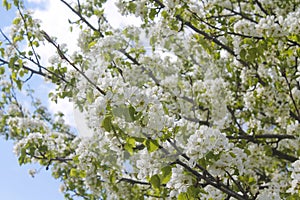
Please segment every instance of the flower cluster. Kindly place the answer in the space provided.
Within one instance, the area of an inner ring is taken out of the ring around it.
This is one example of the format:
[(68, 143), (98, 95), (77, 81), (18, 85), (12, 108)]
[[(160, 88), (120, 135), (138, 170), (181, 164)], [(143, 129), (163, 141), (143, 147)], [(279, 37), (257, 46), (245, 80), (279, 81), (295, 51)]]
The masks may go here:
[(175, 167), (177, 168), (172, 168), (172, 175), (170, 180), (167, 184), (167, 188), (171, 188), (170, 197), (174, 197), (179, 195), (179, 194), (183, 192), (187, 192), (187, 188), (192, 185), (193, 181), (192, 182), (192, 177), (184, 174), (184, 168), (180, 167)]
[(287, 192), (294, 193), (295, 193), (299, 190), (300, 176), (300, 160), (295, 161), (292, 165), (292, 172), (291, 177), (292, 179), (291, 188), (288, 189)]
[(192, 135), (188, 138), (186, 153), (192, 160), (196, 161), (204, 157), (209, 153), (211, 152), (214, 154), (218, 154), (229, 149), (231, 145), (225, 135), (221, 133), (218, 129), (209, 128), (205, 126), (201, 126), (199, 130), (198, 130)]

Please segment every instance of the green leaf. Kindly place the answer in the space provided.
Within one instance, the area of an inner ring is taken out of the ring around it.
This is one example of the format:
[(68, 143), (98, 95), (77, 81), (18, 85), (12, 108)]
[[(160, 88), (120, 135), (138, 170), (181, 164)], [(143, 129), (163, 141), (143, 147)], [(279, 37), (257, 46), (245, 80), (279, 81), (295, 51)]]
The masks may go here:
[(97, 17), (101, 17), (103, 15), (104, 11), (104, 9), (95, 9), (97, 10), (93, 10), (95, 16), (96, 15)]
[(18, 80), (16, 80), (17, 87), (20, 91), (22, 88), (23, 84), (21, 80), (19, 78)]
[(127, 138), (127, 143), (134, 147), (135, 147), (136, 143), (135, 145), (135, 139), (133, 138)]
[(189, 199), (199, 199), (197, 198), (198, 196), (198, 195), (201, 191), (202, 190), (198, 187), (193, 186), (189, 186), (187, 190), (188, 198)]
[(79, 173), (79, 177), (81, 178), (85, 178), (86, 176), (86, 172), (83, 170), (82, 169)]
[(147, 148), (147, 149), (150, 153), (155, 151), (159, 148), (159, 144), (157, 140), (155, 140), (149, 139), (150, 140), (146, 140), (144, 143), (144, 144)]
[(188, 197), (189, 196), (185, 193), (183, 192), (179, 194), (177, 198), (177, 200), (189, 200)]
[(132, 13), (135, 13), (137, 5), (135, 3), (131, 2), (130, 2), (128, 6), (128, 10)]
[(14, 68), (15, 67), (15, 63), (17, 59), (17, 57), (13, 57), (11, 58), (10, 59), (8, 65), (10, 68)]
[(124, 146), (124, 149), (131, 155), (133, 155), (133, 151), (134, 153), (133, 148), (130, 144), (126, 143)]
[(133, 148), (136, 147), (136, 143), (134, 142), (136, 142), (134, 138), (127, 138), (126, 141), (126, 145), (125, 143), (124, 148), (131, 156), (133, 153)]
[(19, 72), (20, 77), (23, 77), (25, 73), (25, 70), (23, 69), (22, 68)]
[(93, 41), (88, 44), (88, 48), (90, 48), (94, 46), (97, 42), (98, 41)]
[(0, 67), (0, 75), (4, 74), (5, 72), (5, 68), (4, 67)]
[(105, 116), (105, 117), (102, 122), (101, 126), (108, 132), (110, 132), (112, 128), (112, 123), (111, 122), (112, 116), (109, 115)]
[(153, 188), (158, 189), (160, 188), (161, 183), (160, 179), (158, 175), (155, 175), (151, 177), (150, 182)]
[(23, 60), (22, 59), (18, 59), (18, 62), (19, 66), (18, 66), (21, 70), (23, 67)]
[(4, 57), (5, 56), (5, 52), (4, 48), (0, 48), (1, 57)]
[(72, 177), (76, 177), (77, 175), (77, 169), (73, 168), (70, 170), (70, 176)]
[(33, 41), (32, 44), (33, 45), (36, 47), (39, 47), (39, 42), (37, 41)]
[(73, 157), (72, 160), (73, 160), (75, 164), (79, 164), (80, 160), (79, 162), (79, 155), (77, 155)]
[(21, 165), (25, 163), (25, 161), (24, 163), (25, 157), (24, 156), (20, 156), (18, 159), (19, 166), (20, 165)]
[(272, 148), (269, 146), (265, 145), (264, 147), (265, 153), (267, 156), (272, 156), (273, 154)]
[(134, 137), (135, 141), (142, 143), (145, 141), (145, 138)]
[(152, 8), (149, 13), (149, 18), (152, 20), (154, 20), (155, 16), (156, 16), (157, 12), (155, 8)]
[(113, 170), (110, 174), (109, 179), (111, 183), (115, 183), (116, 181), (116, 175)]
[(254, 177), (249, 177), (248, 182), (251, 186), (252, 185), (256, 183), (256, 181)]
[(26, 149), (21, 149), (21, 153), (18, 159), (19, 164), (21, 165), (25, 163), (26, 155)]
[(3, 0), (3, 1), (2, 5), (7, 9), (5, 10), (10, 10), (11, 8), (11, 3), (8, 3), (7, 0)]
[(257, 49), (256, 48), (252, 48), (248, 50), (248, 54), (247, 59), (248, 57), (247, 61), (248, 60), (251, 62), (255, 60), (257, 56)]
[(19, 41), (22, 41), (23, 40), (23, 36), (19, 35), (15, 36), (13, 39), (14, 44), (15, 43)]
[(168, 16), (169, 15), (167, 11), (165, 10), (164, 9), (161, 13), (162, 17), (166, 19)]
[(166, 105), (166, 103), (164, 103), (162, 104), (164, 112), (166, 115), (169, 115), (169, 111)]
[(11, 75), (12, 80), (15, 81), (16, 81), (17, 75), (17, 74), (14, 70)]
[(168, 183), (171, 177), (172, 173), (172, 168), (171, 166), (167, 166), (161, 169), (162, 172), (161, 177), (161, 183), (164, 184)]
[(15, 25), (18, 25), (20, 23), (21, 19), (21, 18), (18, 17), (14, 19), (12, 23)]
[(241, 49), (240, 54), (241, 59), (245, 60), (246, 54), (246, 50), (245, 49)]
[(126, 107), (125, 105), (120, 105), (122, 106), (114, 107), (112, 111), (115, 116), (122, 118), (124, 118), (126, 122), (131, 122), (135, 121), (135, 114), (136, 112), (133, 106)]
[(236, 155), (232, 152), (230, 152), (228, 153), (232, 156), (230, 157), (236, 158)]
[(92, 90), (89, 90), (86, 95), (87, 100), (89, 103), (93, 103), (94, 101), (94, 94)]
[(20, 2), (18, 1), (20, 0), (14, 0), (14, 4), (17, 8), (18, 7)]
[(111, 31), (107, 31), (104, 33), (106, 36), (113, 35), (113, 32)]
[(134, 121), (135, 119), (135, 113), (136, 113), (135, 109), (131, 104), (128, 109), (130, 118), (130, 120)]

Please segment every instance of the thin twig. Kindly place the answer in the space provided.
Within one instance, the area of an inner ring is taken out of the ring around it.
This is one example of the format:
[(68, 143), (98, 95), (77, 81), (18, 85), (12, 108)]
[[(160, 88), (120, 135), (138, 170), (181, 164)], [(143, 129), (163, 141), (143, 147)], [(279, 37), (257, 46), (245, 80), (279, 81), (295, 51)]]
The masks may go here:
[(60, 57), (64, 60), (69, 64), (78, 72), (94, 87), (103, 95), (106, 95), (106, 92), (96, 85), (90, 78), (86, 76), (86, 74), (82, 71), (70, 60), (66, 56), (64, 52), (63, 53), (59, 46), (59, 45), (55, 43), (53, 39), (44, 31), (41, 31), (41, 32), (44, 36), (45, 39), (55, 47)]

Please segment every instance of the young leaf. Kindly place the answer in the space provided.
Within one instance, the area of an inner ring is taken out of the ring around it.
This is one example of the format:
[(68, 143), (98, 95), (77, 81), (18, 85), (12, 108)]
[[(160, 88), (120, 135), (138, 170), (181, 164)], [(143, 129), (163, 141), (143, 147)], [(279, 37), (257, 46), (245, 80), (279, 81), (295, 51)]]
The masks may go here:
[(157, 140), (148, 139), (150, 140), (145, 140), (144, 144), (147, 148), (147, 149), (150, 153), (155, 151), (159, 148), (159, 144)]
[(172, 168), (171, 166), (167, 166), (161, 169), (162, 172), (161, 177), (161, 183), (164, 184), (168, 183), (171, 177), (172, 173)]
[(150, 180), (151, 186), (156, 189), (159, 189), (161, 184), (161, 182), (159, 177), (156, 173), (156, 175), (152, 176)]
[(70, 170), (70, 176), (72, 177), (76, 177), (77, 175), (77, 169), (73, 168)]
[(108, 132), (110, 132), (112, 128), (112, 126), (111, 122), (112, 116), (109, 115), (105, 117), (102, 122), (101, 126)]

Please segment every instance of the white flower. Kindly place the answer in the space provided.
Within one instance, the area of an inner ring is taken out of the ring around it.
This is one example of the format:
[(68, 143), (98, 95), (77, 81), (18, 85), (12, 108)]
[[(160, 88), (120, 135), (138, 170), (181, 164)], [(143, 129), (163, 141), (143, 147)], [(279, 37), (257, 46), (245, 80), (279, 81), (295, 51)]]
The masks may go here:
[(221, 200), (225, 199), (226, 195), (219, 190), (212, 186), (209, 185), (204, 188), (204, 189), (206, 193), (207, 194), (203, 193), (201, 195), (201, 199), (205, 199), (209, 200), (212, 199), (217, 200)]
[(30, 176), (34, 178), (37, 173), (37, 170), (35, 169), (29, 169), (29, 171), (28, 172)]
[(184, 174), (184, 170), (183, 167), (179, 166), (175, 166), (177, 167), (172, 168), (172, 175), (170, 180), (167, 184), (166, 187), (171, 189), (172, 190), (170, 194), (171, 197), (175, 197), (179, 195), (182, 192), (186, 192), (188, 187), (191, 185), (192, 185), (192, 177), (188, 175)]
[(222, 151), (228, 150), (230, 146), (229, 142), (225, 135), (221, 133), (218, 129), (214, 129), (206, 126), (201, 126), (199, 130), (197, 130), (194, 134), (189, 137), (185, 152), (193, 161), (196, 161), (204, 156), (211, 151), (214, 153), (218, 154)]
[(59, 188), (59, 190), (62, 194), (66, 189), (66, 188), (64, 184), (61, 184)]
[(292, 165), (292, 172), (291, 176), (292, 180), (291, 186), (287, 191), (288, 193), (292, 193), (293, 194), (298, 192), (300, 188), (300, 160), (295, 161)]

